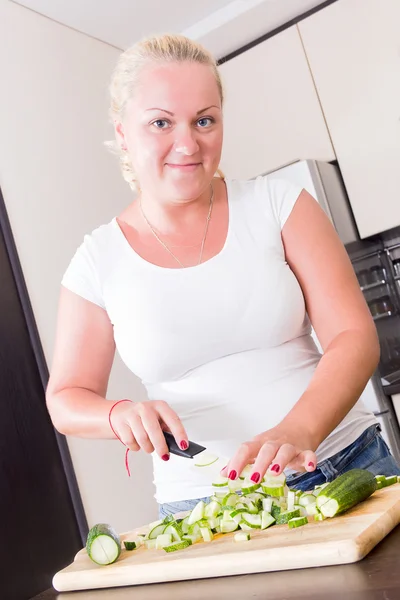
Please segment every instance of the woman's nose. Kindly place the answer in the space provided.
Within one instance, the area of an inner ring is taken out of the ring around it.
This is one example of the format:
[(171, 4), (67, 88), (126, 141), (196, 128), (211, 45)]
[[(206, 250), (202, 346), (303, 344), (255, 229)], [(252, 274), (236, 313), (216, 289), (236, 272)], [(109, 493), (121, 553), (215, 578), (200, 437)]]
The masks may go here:
[(199, 147), (198, 143), (194, 134), (194, 132), (185, 130), (181, 132), (179, 136), (176, 139), (174, 145), (174, 150), (178, 153), (190, 156), (194, 154), (198, 151)]

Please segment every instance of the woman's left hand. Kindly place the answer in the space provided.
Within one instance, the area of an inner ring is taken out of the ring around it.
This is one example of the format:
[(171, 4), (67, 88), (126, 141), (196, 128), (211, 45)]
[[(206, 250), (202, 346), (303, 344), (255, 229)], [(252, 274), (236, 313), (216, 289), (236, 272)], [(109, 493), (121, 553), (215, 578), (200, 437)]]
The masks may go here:
[(311, 472), (315, 470), (317, 463), (315, 452), (307, 448), (313, 445), (306, 439), (302, 439), (297, 435), (292, 438), (277, 427), (257, 435), (250, 442), (244, 442), (225, 468), (221, 470), (221, 475), (234, 480), (240, 475), (246, 465), (253, 464), (253, 468), (250, 479), (256, 483), (262, 480), (267, 470), (274, 475), (278, 475), (287, 467), (302, 472)]

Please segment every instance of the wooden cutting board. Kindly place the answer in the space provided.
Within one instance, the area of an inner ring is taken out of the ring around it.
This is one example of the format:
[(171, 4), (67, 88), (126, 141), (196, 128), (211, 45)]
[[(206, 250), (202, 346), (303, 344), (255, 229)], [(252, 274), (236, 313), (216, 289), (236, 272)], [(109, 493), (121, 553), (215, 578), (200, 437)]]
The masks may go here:
[[(53, 585), (57, 591), (69, 591), (123, 586), (273, 571), (349, 563), (359, 561), (400, 522), (400, 485), (395, 485), (376, 492), (368, 499), (343, 515), (320, 522), (310, 521), (308, 525), (295, 529), (289, 529), (287, 525), (273, 526), (263, 531), (259, 530), (251, 532), (251, 541), (238, 543), (233, 540), (234, 533), (215, 536), (211, 543), (198, 543), (183, 550), (170, 553), (160, 550), (148, 550), (144, 547), (130, 552), (123, 550), (119, 559), (113, 565), (99, 566), (92, 562), (84, 549), (77, 554), (73, 563), (56, 574), (53, 579)], [(126, 540), (136, 533), (146, 531), (142, 528), (122, 535), (120, 540)]]

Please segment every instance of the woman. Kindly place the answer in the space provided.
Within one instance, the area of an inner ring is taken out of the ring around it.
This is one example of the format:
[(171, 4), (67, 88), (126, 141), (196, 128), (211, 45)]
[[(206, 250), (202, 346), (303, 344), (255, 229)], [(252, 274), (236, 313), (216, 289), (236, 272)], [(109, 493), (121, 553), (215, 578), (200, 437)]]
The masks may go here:
[[(253, 463), (251, 478), (257, 483), (269, 468), (276, 475), (286, 470), (289, 486), (307, 489), (356, 466), (386, 475), (400, 472), (381, 436), (375, 417), (358, 400), (380, 357), (375, 328), (345, 251), (327, 217), (307, 191), (263, 176), (251, 181), (225, 180), (217, 175), (223, 139), (223, 90), (214, 59), (201, 46), (181, 36), (160, 36), (140, 42), (122, 54), (113, 77), (111, 111), (123, 175), (139, 196), (116, 218), (86, 236), (63, 277), (55, 353), (46, 399), (55, 428), (66, 435), (119, 439), (131, 450), (153, 453), (156, 496), (162, 515), (186, 509), (211, 493), (209, 477), (193, 471), (190, 460), (170, 455), (161, 429), (169, 429), (183, 449), (191, 438), (219, 456), (231, 456), (222, 473), (235, 480), (246, 464)], [(105, 400), (107, 385), (116, 346), (127, 366), (142, 379), (148, 392), (149, 402)], [(321, 357), (311, 337), (310, 320), (325, 352)]]

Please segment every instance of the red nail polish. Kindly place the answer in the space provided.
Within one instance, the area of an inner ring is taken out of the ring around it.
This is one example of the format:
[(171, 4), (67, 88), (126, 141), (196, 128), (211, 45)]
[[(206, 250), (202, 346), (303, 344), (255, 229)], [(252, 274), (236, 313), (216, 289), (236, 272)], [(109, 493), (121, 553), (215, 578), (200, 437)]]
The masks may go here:
[(235, 480), (237, 476), (237, 474), (236, 470), (231, 470), (228, 477), (230, 478), (228, 479)]
[(170, 458), (169, 454), (166, 454), (161, 457), (163, 461), (168, 461)]
[(188, 447), (188, 443), (184, 440), (180, 442), (180, 446), (182, 450), (186, 450)]
[(257, 472), (256, 472), (251, 476), (251, 480), (255, 482), (256, 483), (258, 483), (260, 480), (260, 474)]
[(277, 464), (274, 464), (271, 468), (271, 470), (277, 473), (279, 472), (280, 468), (281, 467)]
[(314, 463), (313, 462), (309, 462), (308, 465), (309, 467), (314, 468)]

